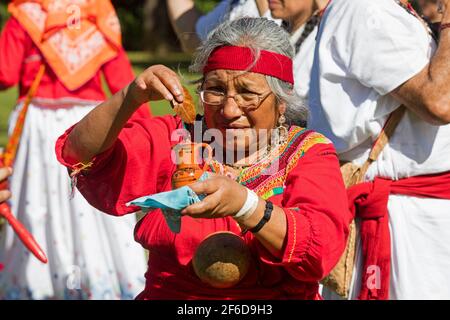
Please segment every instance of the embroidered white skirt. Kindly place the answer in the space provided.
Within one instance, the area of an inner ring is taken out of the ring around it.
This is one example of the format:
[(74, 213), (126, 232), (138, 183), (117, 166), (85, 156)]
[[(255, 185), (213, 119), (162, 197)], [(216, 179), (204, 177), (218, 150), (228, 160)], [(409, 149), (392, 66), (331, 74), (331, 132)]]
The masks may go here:
[[(83, 117), (93, 106), (74, 105), (57, 108), (33, 104), (29, 108), (19, 150), (16, 159), (13, 176), (10, 180), (13, 196), (11, 204), (13, 212), (33, 235), (48, 257), (48, 264), (43, 264), (27, 250), (9, 226), (5, 226), (0, 236), (0, 263), (4, 266), (0, 273), (0, 299), (132, 299), (143, 290), (146, 266), (144, 249), (134, 239), (133, 232), (136, 221), (135, 214), (122, 217), (113, 217), (101, 212), (90, 206), (77, 190), (73, 199), (69, 199), (70, 193), (70, 181), (66, 168), (57, 162), (55, 154), (55, 141), (64, 131)], [(20, 105), (10, 118), (10, 132), (15, 122)]]

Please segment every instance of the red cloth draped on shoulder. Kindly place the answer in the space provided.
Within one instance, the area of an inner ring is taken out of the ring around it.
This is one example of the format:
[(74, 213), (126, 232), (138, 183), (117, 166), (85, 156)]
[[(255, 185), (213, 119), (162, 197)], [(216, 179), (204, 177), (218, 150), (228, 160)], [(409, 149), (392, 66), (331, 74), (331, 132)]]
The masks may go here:
[[(290, 147), (282, 154), (278, 170), (272, 174), (255, 176), (249, 174), (247, 187), (253, 188), (258, 195), (268, 198), (286, 211), (287, 233), (282, 257), (278, 258), (271, 255), (251, 233), (247, 233), (244, 239), (253, 253), (252, 267), (245, 278), (234, 289), (215, 289), (201, 283), (193, 271), (191, 261), (196, 248), (205, 237), (216, 231), (230, 231), (237, 234), (241, 231), (237, 223), (230, 217), (214, 219), (194, 219), (186, 216), (182, 217), (182, 225), (180, 234), (173, 234), (168, 228), (161, 212), (156, 211), (147, 214), (135, 227), (135, 239), (151, 252), (145, 290), (139, 295), (138, 299), (319, 299), (318, 283), (335, 265), (344, 249), (348, 232), (347, 224), (350, 218), (345, 187), (340, 173), (338, 160), (333, 146), (325, 137), (313, 132), (296, 127), (290, 130)], [(179, 117), (165, 116), (146, 121), (138, 119), (129, 122), (121, 132), (118, 140), (112, 148), (97, 156), (89, 170), (78, 176), (78, 189), (93, 206), (112, 215), (122, 215), (136, 211), (137, 207), (126, 207), (127, 202), (138, 197), (171, 189), (171, 176), (175, 168), (170, 157), (172, 147), (179, 141), (171, 141), (171, 133), (183, 127)], [(56, 153), (59, 161), (70, 168), (74, 165), (73, 159), (64, 159), (61, 154), (70, 129), (57, 140)]]
[(391, 247), (388, 219), (388, 201), (390, 193), (415, 197), (435, 198), (446, 199), (450, 200), (450, 172), (439, 174), (419, 176), (402, 179), (395, 181), (387, 179), (377, 178), (372, 182), (362, 183), (349, 188), (348, 193), (349, 201), (351, 210), (354, 216), (361, 219), (361, 224), (360, 231), (362, 244), (363, 258), (363, 273), (359, 298), (363, 300), (374, 299), (384, 300), (389, 298)]

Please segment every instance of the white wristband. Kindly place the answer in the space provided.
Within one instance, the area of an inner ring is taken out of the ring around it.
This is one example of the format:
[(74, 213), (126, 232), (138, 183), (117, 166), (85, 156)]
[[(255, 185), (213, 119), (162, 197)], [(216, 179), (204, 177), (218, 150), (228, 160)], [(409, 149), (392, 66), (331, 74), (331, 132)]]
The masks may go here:
[(238, 219), (242, 221), (245, 220), (253, 214), (256, 210), (259, 200), (259, 198), (255, 192), (247, 188), (247, 197), (245, 202), (241, 209), (233, 216), (234, 219)]

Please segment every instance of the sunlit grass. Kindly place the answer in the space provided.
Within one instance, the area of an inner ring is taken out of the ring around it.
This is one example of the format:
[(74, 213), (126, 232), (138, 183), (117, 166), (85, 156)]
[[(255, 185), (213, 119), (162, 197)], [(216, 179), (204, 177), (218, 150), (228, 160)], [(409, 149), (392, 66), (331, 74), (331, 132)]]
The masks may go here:
[(0, 146), (5, 146), (7, 139), (7, 128), (9, 115), (11, 111), (14, 107), (17, 97), (18, 93), (17, 92), (17, 88), (12, 88), (5, 91), (0, 91)]

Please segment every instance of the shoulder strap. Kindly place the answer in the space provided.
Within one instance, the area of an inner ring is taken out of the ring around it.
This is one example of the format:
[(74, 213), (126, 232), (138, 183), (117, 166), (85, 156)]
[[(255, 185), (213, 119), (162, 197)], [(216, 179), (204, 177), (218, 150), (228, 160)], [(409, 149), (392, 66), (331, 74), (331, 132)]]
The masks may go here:
[(5, 166), (12, 166), (14, 162), (17, 150), (19, 145), (28, 108), (30, 104), (36, 93), (41, 81), (42, 77), (45, 72), (45, 66), (46, 65), (42, 64), (28, 92), (23, 105), (20, 111), (13, 131), (11, 135), (8, 140), (7, 146), (3, 155), (3, 161)]
[(386, 145), (387, 145), (405, 112), (407, 108), (403, 105), (402, 105), (391, 113), (388, 118), (384, 126), (379, 135), (375, 141), (373, 145), (368, 158), (362, 166), (359, 173), (359, 177), (358, 182), (361, 182), (365, 175), (370, 165), (377, 160), (377, 159)]

